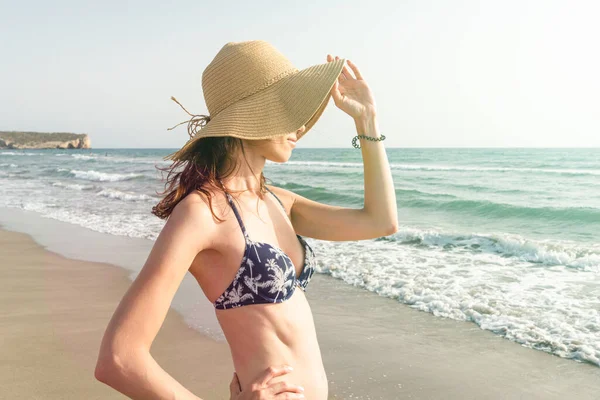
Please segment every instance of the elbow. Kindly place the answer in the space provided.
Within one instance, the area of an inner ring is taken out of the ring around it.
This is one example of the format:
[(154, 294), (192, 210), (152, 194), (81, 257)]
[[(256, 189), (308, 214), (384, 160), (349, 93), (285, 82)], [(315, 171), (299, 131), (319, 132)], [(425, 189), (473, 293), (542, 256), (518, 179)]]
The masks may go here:
[(105, 364), (96, 364), (95, 370), (94, 372), (94, 376), (96, 380), (106, 384), (111, 380), (110, 376), (112, 370)]
[(386, 229), (385, 230), (385, 236), (391, 235), (395, 233), (399, 230), (399, 226), (397, 222), (398, 221), (393, 221), (392, 224), (388, 225)]
[(115, 379), (118, 374), (118, 365), (115, 355), (112, 354), (108, 355), (99, 355), (95, 368), (94, 375), (95, 379), (99, 381), (107, 384), (111, 381)]
[(94, 374), (95, 379), (108, 385), (115, 388), (141, 371), (146, 371), (150, 355), (149, 350), (140, 348), (135, 348), (130, 347), (116, 352), (114, 349), (108, 350), (101, 350), (96, 363)]
[(122, 357), (115, 353), (108, 353), (106, 354), (100, 354), (96, 363), (94, 374), (95, 379), (109, 385), (119, 379), (124, 373), (125, 368)]

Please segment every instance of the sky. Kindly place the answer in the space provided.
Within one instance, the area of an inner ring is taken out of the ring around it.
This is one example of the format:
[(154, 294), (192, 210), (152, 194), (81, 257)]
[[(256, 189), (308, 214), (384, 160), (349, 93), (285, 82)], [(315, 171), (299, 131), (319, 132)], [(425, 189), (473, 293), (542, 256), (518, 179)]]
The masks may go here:
[[(360, 69), (376, 99), (379, 129), (386, 136), (385, 147), (600, 147), (600, 54), (598, 50), (600, 2), (575, 0), (435, 1), (431, 0), (393, 1), (370, 0), (274, 1), (111, 1), (0, 1), (0, 130), (87, 133), (94, 148), (179, 148), (189, 139), (185, 124), (169, 132), (167, 128), (190, 118), (170, 97), (174, 96), (193, 114), (207, 114), (201, 86), (201, 74), (225, 43), (259, 39), (269, 41), (299, 69), (326, 62), (328, 53), (352, 60)], [(297, 148), (320, 147), (350, 148), (356, 130), (353, 119), (335, 106), (333, 99), (313, 129), (299, 142)]]

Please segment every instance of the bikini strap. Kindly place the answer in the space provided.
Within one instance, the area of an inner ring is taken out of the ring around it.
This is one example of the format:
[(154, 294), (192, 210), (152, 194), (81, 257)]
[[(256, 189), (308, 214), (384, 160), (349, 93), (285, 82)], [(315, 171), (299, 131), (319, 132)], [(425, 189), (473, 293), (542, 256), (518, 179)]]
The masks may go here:
[(279, 198), (267, 187), (265, 185), (265, 187), (277, 200), (281, 205), (284, 211), (287, 213), (287, 212), (283, 204)]
[[(249, 236), (243, 223), (242, 219), (238, 210), (234, 203), (233, 199), (229, 193), (225, 192), (227, 198), (229, 203), (233, 210), (240, 226), (243, 233), (246, 237), (250, 237)], [(285, 212), (287, 212), (285, 208), (285, 207), (281, 201), (269, 188), (265, 186), (265, 187), (277, 200), (280, 204), (284, 211)], [(220, 180), (221, 185), (223, 185), (222, 181)]]
[(239, 212), (237, 208), (234, 203), (233, 199), (229, 193), (225, 192), (225, 194), (230, 205), (233, 210), (237, 220), (245, 237), (249, 239), (249, 236), (247, 232)]

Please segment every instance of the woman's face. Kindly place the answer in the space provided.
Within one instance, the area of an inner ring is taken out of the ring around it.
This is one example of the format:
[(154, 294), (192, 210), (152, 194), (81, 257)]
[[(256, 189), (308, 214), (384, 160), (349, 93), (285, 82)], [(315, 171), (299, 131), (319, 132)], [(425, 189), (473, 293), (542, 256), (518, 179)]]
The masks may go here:
[(298, 135), (305, 131), (305, 124), (299, 130), (295, 132), (266, 139), (256, 140), (249, 140), (245, 142), (254, 151), (271, 161), (281, 163), (286, 162), (291, 157), (292, 151), (296, 146), (296, 142)]

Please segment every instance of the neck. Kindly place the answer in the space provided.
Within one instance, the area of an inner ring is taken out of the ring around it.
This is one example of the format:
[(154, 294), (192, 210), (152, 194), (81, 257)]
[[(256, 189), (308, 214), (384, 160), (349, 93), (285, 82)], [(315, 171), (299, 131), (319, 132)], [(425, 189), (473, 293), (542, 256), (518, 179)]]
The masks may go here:
[(221, 179), (222, 185), (231, 193), (250, 193), (258, 197), (263, 197), (260, 188), (261, 178), (266, 160), (265, 156), (255, 148), (254, 143), (245, 144), (243, 153), (238, 148), (237, 156), (233, 159), (235, 163), (235, 167), (231, 169), (231, 165), (225, 165), (223, 169), (219, 172), (219, 176), (223, 176), (222, 172), (234, 170), (233, 172), (225, 178)]
[(221, 179), (221, 182), (228, 192), (233, 193), (251, 193), (259, 197), (262, 197), (260, 190), (261, 179), (261, 175), (263, 171), (264, 161), (264, 157), (263, 160), (262, 165), (253, 165), (252, 170), (246, 165), (236, 170), (231, 174), (225, 178)]

